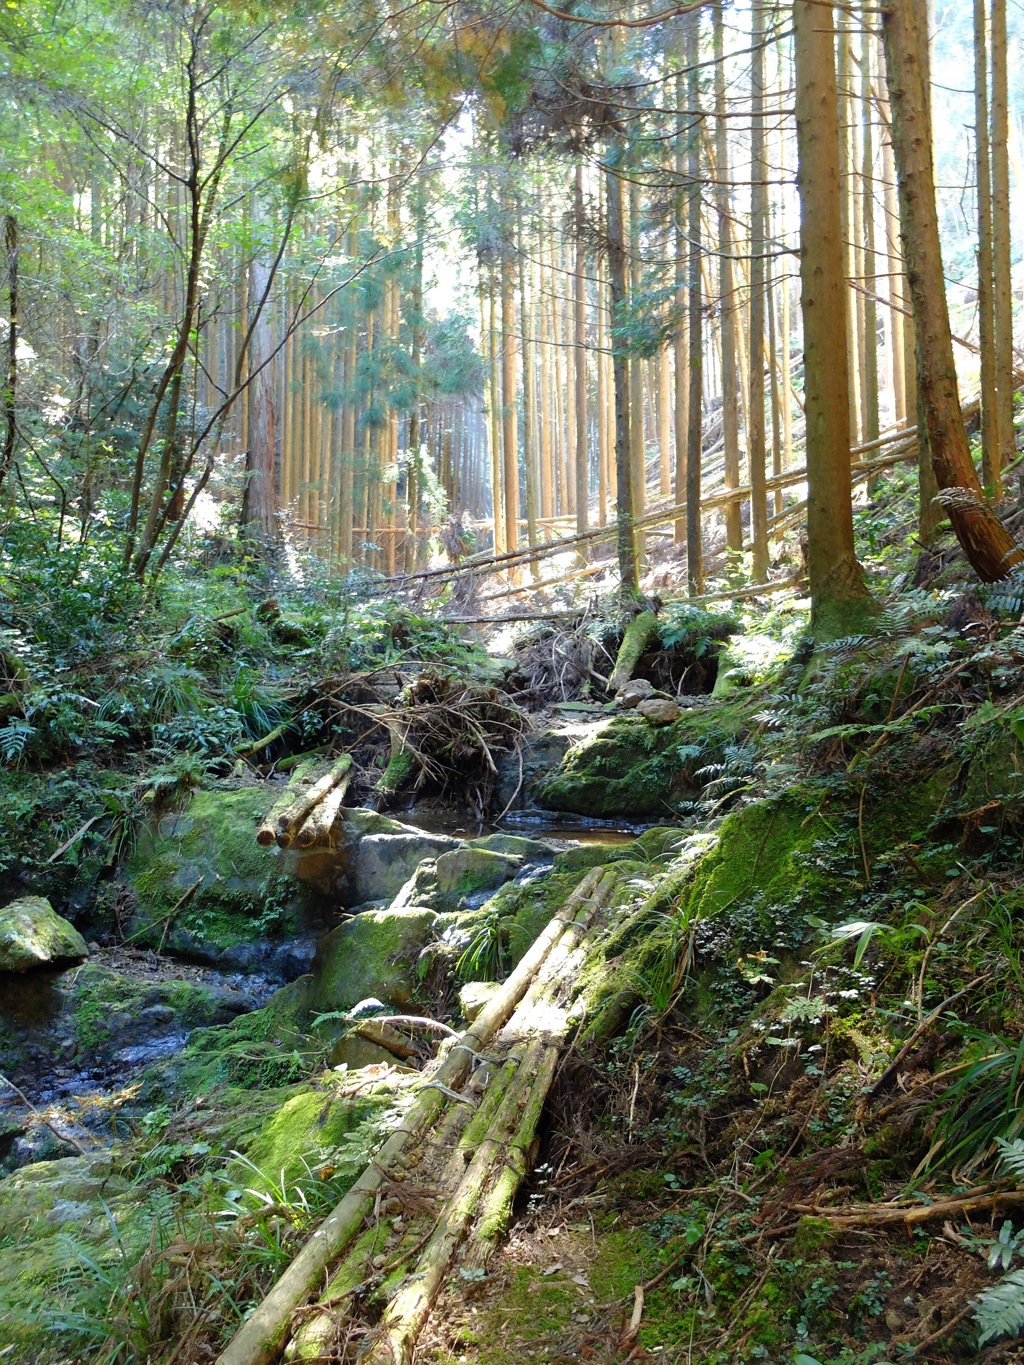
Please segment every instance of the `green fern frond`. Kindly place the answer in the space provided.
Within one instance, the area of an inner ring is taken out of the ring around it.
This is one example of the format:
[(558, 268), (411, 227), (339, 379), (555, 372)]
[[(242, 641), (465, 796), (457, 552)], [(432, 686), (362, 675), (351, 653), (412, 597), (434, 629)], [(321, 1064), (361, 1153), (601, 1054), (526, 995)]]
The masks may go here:
[(1008, 1336), (1017, 1337), (1024, 1329), (1024, 1270), (1017, 1270), (1003, 1276), (1001, 1280), (983, 1292), (976, 1301), (974, 1315), (980, 1329), (978, 1341), (979, 1347), (998, 1338)]
[(996, 1137), (995, 1141), (1000, 1153), (998, 1165), (1001, 1174), (1010, 1175), (1024, 1182), (1024, 1139), (1017, 1138), (1009, 1140)]

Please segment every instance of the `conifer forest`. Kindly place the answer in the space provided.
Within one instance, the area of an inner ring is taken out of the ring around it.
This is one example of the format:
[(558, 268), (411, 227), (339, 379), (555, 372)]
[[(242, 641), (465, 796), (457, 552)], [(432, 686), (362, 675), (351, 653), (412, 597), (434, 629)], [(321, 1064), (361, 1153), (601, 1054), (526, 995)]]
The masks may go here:
[(3, 0), (0, 4), (0, 1365), (890, 1365), (1024, 1362), (1024, 7), (1007, 0)]

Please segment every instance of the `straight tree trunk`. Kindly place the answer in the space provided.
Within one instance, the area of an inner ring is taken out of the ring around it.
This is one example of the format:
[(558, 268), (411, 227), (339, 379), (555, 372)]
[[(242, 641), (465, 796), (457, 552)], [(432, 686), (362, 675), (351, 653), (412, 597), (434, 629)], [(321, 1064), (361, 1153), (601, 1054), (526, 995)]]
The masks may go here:
[[(849, 392), (851, 415), (851, 438), (856, 441), (859, 429), (861, 396), (858, 328), (860, 297), (853, 291), (852, 282), (857, 272), (857, 198), (853, 174), (855, 130), (852, 94), (853, 78), (851, 18), (842, 10), (837, 20), (839, 65), (838, 79), (840, 149), (840, 172), (842, 191), (842, 213), (844, 249), (844, 267), (848, 282), (845, 316), (850, 374)], [(832, 11), (823, 9), (822, 13), (831, 17)]]
[(637, 559), (634, 532), (635, 516), (632, 499), (632, 481), (630, 475), (630, 417), (628, 364), (622, 332), (627, 304), (627, 277), (622, 183), (615, 168), (618, 149), (613, 143), (605, 169), (607, 216), (607, 244), (615, 416), (615, 456), (617, 487), (617, 551), (622, 596), (626, 598), (636, 597), (638, 584)]
[[(720, 313), (721, 379), (723, 410), (724, 482), (727, 491), (738, 489), (740, 482), (739, 422), (735, 332), (736, 306), (732, 252), (729, 140), (724, 38), (724, 0), (716, 0), (713, 12), (715, 69), (716, 131), (716, 167), (717, 189)], [(741, 506), (737, 501), (727, 505), (725, 515), (727, 547), (739, 553), (743, 547)]]
[(588, 469), (586, 311), (586, 262), (584, 232), (584, 173), (582, 156), (576, 162), (574, 189), (575, 230), (574, 315), (575, 426), (576, 432), (575, 472), (576, 532), (583, 535), (589, 528), (588, 508), (589, 490)]
[(612, 432), (614, 421), (609, 422), (610, 392), (607, 369), (608, 330), (606, 320), (605, 296), (606, 290), (605, 264), (602, 256), (598, 266), (597, 327), (597, 365), (598, 493), (599, 525), (606, 526), (608, 519), (609, 491), (609, 471), (610, 453), (614, 440)]
[(1023, 553), (985, 499), (971, 458), (959, 397), (945, 289), (937, 216), (927, 88), (927, 29), (921, 26), (918, 5), (901, 4), (884, 12), (883, 25), (889, 93), (893, 117), (893, 141), (900, 188), (901, 217), (917, 344), (918, 385), (933, 467), (940, 490), (950, 490), (945, 504), (952, 526), (973, 568), (984, 581), (998, 581), (1024, 559)]
[[(532, 329), (532, 309), (527, 288), (526, 251), (521, 209), (517, 224), (518, 242), (522, 384), (523, 394), (523, 437), (525, 494), (528, 543), (532, 546), (538, 543), (537, 518), (538, 514), (537, 477), (538, 472), (536, 399)], [(535, 563), (532, 569), (536, 578), (538, 571)]]
[(814, 627), (827, 634), (841, 634), (851, 610), (862, 609), (867, 596), (854, 548), (850, 470), (849, 368), (845, 328), (835, 325), (847, 304), (848, 288), (844, 265), (841, 200), (839, 109), (831, 12), (812, 0), (796, 0), (794, 7), (798, 182), (801, 211), (801, 267), (804, 343), (808, 494), (808, 566)]
[(750, 471), (753, 560), (752, 568), (754, 581), (763, 583), (768, 573), (765, 402), (765, 255), (768, 248), (768, 174), (764, 109), (765, 93), (766, 0), (752, 0), (752, 46), (751, 93), (752, 111), (751, 154), (751, 222), (749, 395), (748, 404), (748, 455)]
[(989, 132), (987, 7), (984, 0), (974, 0), (975, 112), (978, 233), (978, 296), (982, 462), (982, 482), (990, 497), (998, 492), (1000, 467), (999, 448), (999, 415), (996, 388), (995, 324), (993, 282), (993, 238), (991, 162)]
[[(682, 193), (676, 210), (678, 225), (676, 248), (675, 302), (679, 320), (674, 337), (674, 405), (675, 427), (674, 500), (678, 507), (686, 501), (686, 480), (688, 449), (690, 369), (688, 348), (687, 297), (687, 245), (683, 197)], [(687, 120), (681, 113), (677, 118), (675, 146), (675, 168), (677, 184), (683, 186), (686, 176), (686, 138)], [(687, 88), (681, 71), (675, 82), (676, 106), (681, 110), (686, 107)], [(686, 517), (680, 514), (674, 524), (674, 542), (678, 547), (686, 544)], [(680, 67), (685, 56), (685, 48), (679, 48)]]
[(904, 280), (903, 262), (899, 242), (899, 221), (895, 164), (892, 150), (890, 121), (887, 116), (883, 150), (883, 173), (885, 185), (885, 205), (890, 330), (890, 362), (895, 420), (902, 423), (908, 419), (908, 391), (905, 361), (905, 333), (907, 320), (901, 310), (904, 306), (903, 284)]
[(861, 259), (862, 309), (863, 326), (861, 342), (862, 366), (862, 436), (864, 442), (874, 442), (879, 437), (879, 388), (877, 334), (877, 283), (874, 187), (874, 155), (872, 85), (874, 37), (869, 26), (865, 24), (862, 33), (861, 62), (861, 155), (861, 194), (863, 230)]
[(518, 466), (518, 407), (516, 361), (516, 333), (514, 264), (509, 243), (504, 246), (501, 262), (502, 419), (502, 463), (504, 506), (505, 548), (512, 551), (518, 547), (519, 487)]
[(3, 403), (5, 424), (2, 456), (0, 456), (0, 487), (13, 466), (16, 452), (17, 422), (17, 411), (16, 407), (18, 372), (17, 352), (19, 327), (19, 288), (18, 283), (19, 251), (18, 222), (15, 213), (6, 213), (4, 220), (4, 237), (5, 269), (8, 299), (8, 325), (6, 343), (6, 359)]
[(491, 474), (491, 491), (494, 546), (496, 554), (506, 551), (502, 496), (502, 460), (499, 371), (497, 349), (496, 309), (493, 272), (490, 272), (490, 288), (486, 300), (481, 280), (481, 312), (487, 314), (484, 332), (486, 339), (486, 394)]
[[(631, 496), (633, 513), (636, 518), (643, 517), (646, 501), (646, 454), (644, 418), (642, 361), (637, 355), (628, 359), (629, 385), (630, 476), (632, 483)], [(630, 265), (629, 276), (629, 295), (635, 300), (642, 288), (642, 269), (640, 245), (641, 204), (639, 184), (631, 180), (628, 193), (629, 211), (629, 229), (628, 234)], [(642, 568), (645, 561), (646, 539), (642, 533), (634, 532), (638, 565)]]
[[(539, 337), (541, 380), (540, 413), (540, 470), (541, 516), (548, 521), (554, 516), (554, 494), (552, 414), (552, 372), (550, 338), (550, 302), (546, 278), (543, 244), (543, 228), (538, 243), (538, 273), (540, 285), (536, 293), (539, 318)], [(550, 539), (551, 527), (548, 523), (547, 532)]]
[(691, 597), (703, 593), (703, 576), (701, 500), (703, 404), (703, 367), (701, 255), (700, 110), (700, 10), (686, 16), (686, 55), (689, 71), (688, 92), (689, 108), (694, 119), (690, 129), (688, 164), (688, 234), (689, 240), (688, 293), (689, 395), (686, 484), (686, 536), (688, 587)]
[(250, 269), (251, 279), (249, 297), (261, 311), (253, 320), (249, 350), (251, 371), (256, 372), (248, 390), (249, 412), (249, 438), (246, 456), (246, 481), (242, 503), (242, 524), (268, 543), (276, 537), (275, 465), (276, 461), (277, 423), (274, 389), (274, 365), (259, 369), (273, 352), (274, 340), (269, 310), (260, 306), (266, 292), (270, 273), (266, 261), (255, 259)]
[(991, 56), (992, 68), (991, 150), (992, 166), (993, 252), (996, 372), (998, 419), (999, 464), (1001, 470), (1016, 456), (1016, 438), (1014, 426), (1014, 386), (1011, 250), (1011, 206), (1009, 176), (1009, 120), (1007, 19), (1006, 0), (992, 0)]

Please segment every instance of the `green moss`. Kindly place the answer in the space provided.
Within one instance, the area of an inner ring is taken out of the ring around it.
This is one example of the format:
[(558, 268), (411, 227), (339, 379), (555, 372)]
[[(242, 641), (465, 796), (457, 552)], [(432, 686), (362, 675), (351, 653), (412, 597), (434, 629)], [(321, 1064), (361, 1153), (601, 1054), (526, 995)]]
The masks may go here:
[(702, 783), (696, 771), (723, 758), (725, 746), (735, 743), (748, 727), (752, 700), (746, 695), (721, 705), (698, 708), (688, 712), (674, 725), (654, 728), (633, 712), (612, 719), (587, 741), (568, 752), (558, 769), (539, 783), (535, 795), (538, 803), (546, 808), (597, 817), (664, 817), (699, 794)]
[(305, 1079), (322, 1049), (309, 1041), (308, 1029), (312, 1016), (307, 1002), (306, 983), (301, 980), (279, 990), (263, 1008), (218, 1027), (195, 1027), (182, 1053), (147, 1069), (145, 1082), (147, 1093), (153, 1096), (173, 1095), (180, 1098), (206, 1094), (220, 1087), (231, 1086), (254, 1090), (272, 1089)]
[(486, 909), (497, 914), (501, 921), (503, 937), (506, 943), (508, 964), (510, 968), (516, 965), (585, 875), (584, 869), (552, 872), (521, 885), (509, 884), (503, 887), (487, 902)]
[(837, 1242), (837, 1231), (834, 1224), (827, 1219), (805, 1216), (800, 1219), (793, 1237), (792, 1250), (792, 1258), (807, 1261), (816, 1261), (830, 1252)]
[(338, 1094), (334, 1088), (309, 1085), (290, 1091), (280, 1104), (275, 1107), (247, 1147), (246, 1159), (262, 1171), (269, 1186), (303, 1178), (317, 1163), (329, 1163), (341, 1144), (359, 1130), (366, 1120), (380, 1115), (393, 1098), (389, 1094), (380, 1099), (364, 1094), (355, 1097)]
[(320, 942), (309, 992), (309, 1007), (319, 1012), (350, 1009), (363, 999), (374, 997), (395, 1005), (405, 1004), (411, 999), (417, 982), (417, 959), (430, 938), (436, 917), (430, 910), (412, 908), (401, 910), (365, 911), (331, 932)]
[(131, 935), (134, 942), (158, 946), (162, 943), (180, 952), (221, 951), (257, 938), (291, 934), (311, 894), (282, 873), (282, 862), (276, 850), (265, 850), (256, 844), (255, 832), (274, 796), (261, 787), (195, 793), (186, 810), (166, 815), (140, 833), (134, 852), (124, 867), (124, 875), (135, 897), (137, 921)]

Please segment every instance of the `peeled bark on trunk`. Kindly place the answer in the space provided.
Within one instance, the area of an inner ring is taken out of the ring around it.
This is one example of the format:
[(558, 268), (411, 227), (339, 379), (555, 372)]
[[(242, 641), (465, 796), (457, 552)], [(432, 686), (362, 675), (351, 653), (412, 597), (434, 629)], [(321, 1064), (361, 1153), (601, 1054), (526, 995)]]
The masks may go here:
[(299, 848), (326, 847), (332, 844), (332, 832), (341, 810), (352, 775), (350, 770), (344, 773), (335, 785), (306, 818), (296, 833), (294, 843)]
[(1024, 554), (986, 501), (972, 461), (959, 397), (945, 289), (935, 197), (934, 173), (922, 50), (928, 42), (915, 4), (900, 4), (884, 12), (883, 25), (889, 91), (893, 117), (893, 143), (899, 181), (902, 228), (917, 342), (918, 384), (934, 472), (954, 531), (970, 563), (983, 581), (992, 582), (1005, 577), (1014, 566), (1024, 561)]
[(845, 327), (836, 323), (844, 317), (848, 290), (845, 274), (842, 232), (838, 105), (833, 37), (828, 13), (812, 0), (797, 0), (794, 9), (798, 182), (801, 210), (801, 268), (804, 339), (808, 498), (808, 562), (813, 616), (817, 629), (838, 630), (845, 609), (864, 602), (867, 595), (854, 550), (850, 472), (849, 368)]
[(278, 815), (276, 840), (280, 847), (289, 847), (297, 832), (317, 805), (326, 798), (331, 791), (347, 777), (352, 765), (351, 755), (346, 754), (341, 757), (322, 777)]
[(321, 1289), (326, 1268), (359, 1234), (381, 1188), (403, 1164), (403, 1153), (432, 1127), (439, 1128), (452, 1091), (464, 1084), (476, 1057), (488, 1046), (544, 971), (562, 939), (575, 939), (608, 897), (616, 880), (604, 867), (589, 872), (472, 1025), (460, 1037), (435, 1072), (426, 1079), (413, 1106), (353, 1186), (317, 1230), (261, 1303), (253, 1310), (220, 1355), (216, 1365), (269, 1365), (289, 1336), (294, 1310)]

